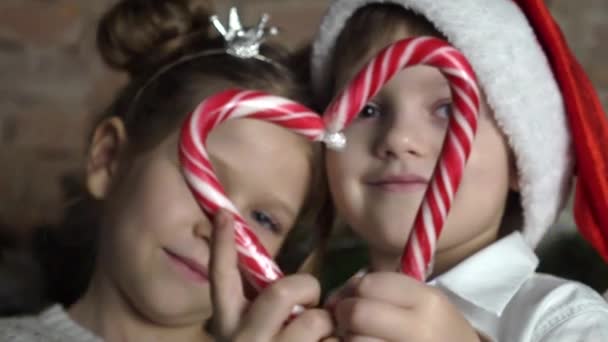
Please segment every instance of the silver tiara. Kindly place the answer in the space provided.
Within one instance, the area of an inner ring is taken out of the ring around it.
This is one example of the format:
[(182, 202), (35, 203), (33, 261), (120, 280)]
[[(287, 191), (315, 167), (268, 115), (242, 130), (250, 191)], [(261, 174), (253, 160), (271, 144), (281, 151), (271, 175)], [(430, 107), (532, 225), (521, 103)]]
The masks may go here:
[(216, 29), (224, 38), (227, 53), (236, 57), (247, 59), (248, 58), (256, 58), (266, 60), (265, 56), (260, 55), (260, 47), (269, 35), (273, 36), (278, 34), (278, 29), (273, 26), (268, 27), (269, 15), (264, 13), (255, 27), (244, 27), (241, 22), (237, 9), (235, 7), (231, 7), (229, 12), (228, 27), (223, 26), (217, 15), (210, 16), (210, 20)]
[(137, 92), (129, 109), (129, 113), (135, 108), (143, 92), (160, 76), (179, 65), (202, 57), (226, 54), (243, 59), (256, 59), (270, 64), (279, 69), (287, 70), (285, 66), (275, 61), (260, 54), (260, 47), (269, 35), (277, 35), (279, 30), (275, 27), (268, 27), (269, 15), (263, 14), (257, 26), (250, 28), (243, 27), (237, 9), (232, 7), (229, 13), (229, 19), (228, 28), (224, 27), (216, 15), (210, 16), (210, 21), (225, 40), (225, 48), (221, 49), (217, 49), (205, 50), (185, 56), (161, 68), (153, 75), (148, 80)]

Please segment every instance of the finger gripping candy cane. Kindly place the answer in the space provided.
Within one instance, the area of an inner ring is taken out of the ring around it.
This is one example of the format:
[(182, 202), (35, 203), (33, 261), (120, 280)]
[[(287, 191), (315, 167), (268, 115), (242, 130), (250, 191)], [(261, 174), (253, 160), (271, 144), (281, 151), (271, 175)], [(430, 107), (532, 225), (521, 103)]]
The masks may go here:
[(437, 241), (461, 180), (464, 168), (470, 152), (477, 127), (477, 121), (479, 110), (479, 91), (473, 69), (461, 53), (442, 40), (430, 37), (419, 37), (399, 41), (385, 48), (358, 73), (354, 79), (336, 98), (325, 111), (325, 124), (331, 137), (329, 147), (340, 150), (347, 143), (341, 131), (346, 128), (363, 108), (395, 74), (405, 68), (417, 65), (426, 65), (438, 68), (449, 81), (453, 102), (453, 109), (441, 154), (437, 163), (418, 212), (401, 261), (401, 271), (421, 281), (425, 280), (436, 246)]
[(281, 271), (227, 196), (214, 171), (205, 147), (205, 143), (209, 133), (224, 121), (239, 118), (250, 118), (271, 122), (297, 133), (313, 141), (322, 139), (324, 131), (322, 122), (318, 114), (299, 104), (289, 100), (256, 91), (234, 90), (227, 90), (211, 96), (201, 103), (187, 118), (182, 127), (180, 139), (179, 154), (184, 175), (188, 185), (201, 208), (212, 217), (222, 208), (229, 210), (235, 217), (235, 235), (239, 264), (252, 286), (259, 291), (283, 276)]

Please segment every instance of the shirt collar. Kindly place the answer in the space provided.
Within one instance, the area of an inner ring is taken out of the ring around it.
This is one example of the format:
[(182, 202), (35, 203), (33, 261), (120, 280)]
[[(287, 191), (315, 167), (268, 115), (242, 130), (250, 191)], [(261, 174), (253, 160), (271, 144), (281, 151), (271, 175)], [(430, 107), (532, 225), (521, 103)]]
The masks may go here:
[(449, 271), (432, 280), (429, 284), (444, 288), (466, 301), (499, 317), (504, 309), (526, 280), (533, 274), (538, 264), (538, 259), (519, 232), (514, 232), (482, 250), (465, 260)]

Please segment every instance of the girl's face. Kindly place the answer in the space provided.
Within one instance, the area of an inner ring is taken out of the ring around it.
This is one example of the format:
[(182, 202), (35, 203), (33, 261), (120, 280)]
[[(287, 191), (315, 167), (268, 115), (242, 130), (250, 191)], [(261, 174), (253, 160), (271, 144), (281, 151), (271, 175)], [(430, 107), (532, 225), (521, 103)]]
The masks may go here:
[[(339, 214), (370, 246), (373, 268), (394, 270), (410, 233), (413, 222), (441, 151), (451, 112), (451, 96), (448, 82), (438, 70), (427, 66), (417, 66), (400, 71), (365, 108), (345, 132), (347, 139), (346, 149), (340, 152), (329, 151), (326, 156), (329, 185)], [(493, 120), (491, 111), (486, 102), (482, 102), (477, 134), (464, 176), (438, 244), (435, 262), (436, 271), (444, 270), (492, 241), (496, 239), (510, 186), (516, 183), (510, 167), (509, 149), (503, 136)], [(337, 80), (342, 85), (345, 79), (354, 75), (350, 74)]]
[[(106, 203), (100, 243), (99, 263), (96, 276), (105, 278), (110, 285), (140, 315), (148, 321), (163, 325), (201, 324), (212, 315), (208, 275), (210, 223), (197, 204), (182, 176), (178, 159), (178, 132), (169, 136), (157, 146), (130, 159), (127, 166), (109, 157), (99, 157), (103, 166), (89, 171), (89, 189)], [(308, 193), (311, 179), (312, 147), (305, 139), (272, 124), (253, 120), (228, 121), (210, 134), (208, 149), (212, 162), (228, 196), (233, 202), (269, 251), (274, 254), (292, 227)], [(105, 148), (102, 139), (97, 139), (101, 149), (111, 152), (120, 149), (121, 143), (111, 143), (112, 139), (121, 142), (120, 133), (107, 138)], [(113, 125), (121, 125), (115, 120)]]

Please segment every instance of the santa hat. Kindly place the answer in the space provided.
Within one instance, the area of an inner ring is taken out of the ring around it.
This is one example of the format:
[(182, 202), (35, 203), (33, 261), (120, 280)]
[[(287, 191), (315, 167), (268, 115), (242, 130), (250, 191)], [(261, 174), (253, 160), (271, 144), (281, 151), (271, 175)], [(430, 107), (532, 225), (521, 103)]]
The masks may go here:
[(523, 234), (530, 246), (535, 246), (557, 218), (569, 194), (574, 172), (577, 176), (574, 213), (580, 231), (608, 262), (608, 123), (597, 95), (586, 75), (570, 50), (559, 28), (542, 0), (334, 0), (324, 18), (319, 33), (313, 45), (311, 73), (314, 90), (319, 98), (330, 93), (328, 77), (335, 43), (348, 19), (361, 7), (374, 3), (397, 4), (426, 17), (457, 48), (462, 51), (472, 65), (499, 124), (516, 156), (524, 214)]

